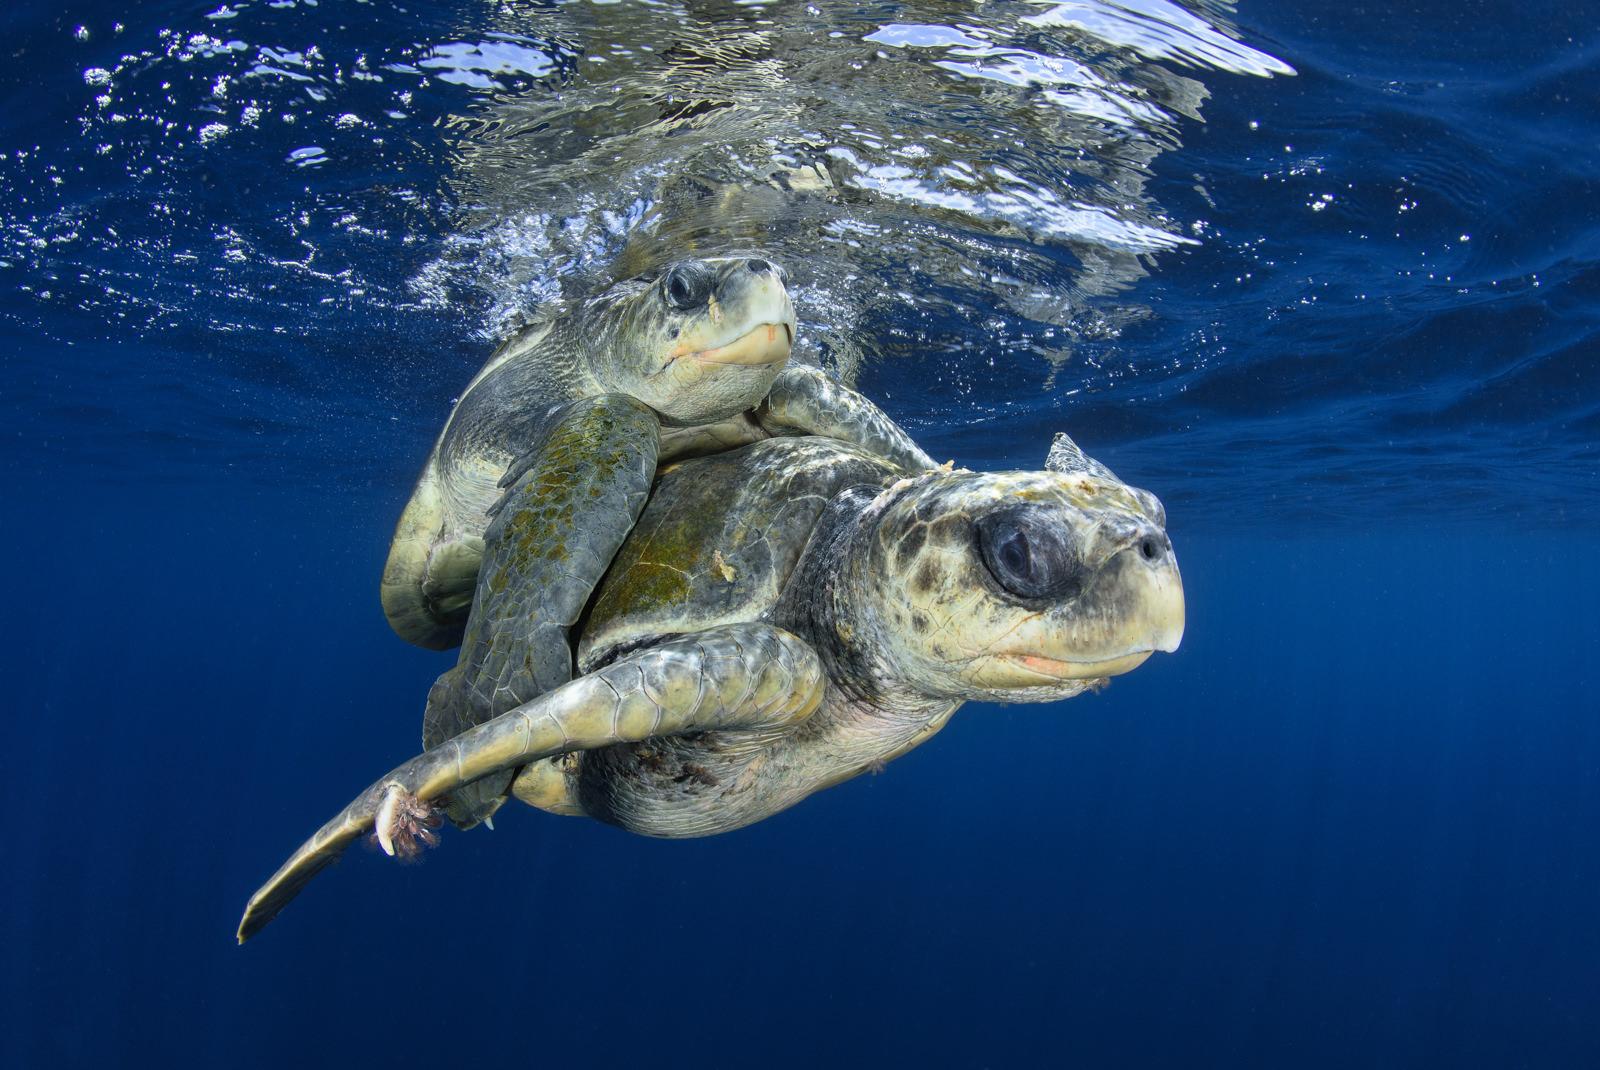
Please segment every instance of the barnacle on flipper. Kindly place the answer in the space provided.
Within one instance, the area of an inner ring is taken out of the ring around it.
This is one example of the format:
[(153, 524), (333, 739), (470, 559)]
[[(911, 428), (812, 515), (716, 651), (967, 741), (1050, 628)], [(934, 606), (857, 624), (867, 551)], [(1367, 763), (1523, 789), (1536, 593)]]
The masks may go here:
[(443, 820), (443, 808), (418, 798), (397, 784), (390, 784), (375, 816), (371, 841), (386, 854), (406, 860), (416, 859), (426, 847), (437, 846), (439, 839), (437, 831)]

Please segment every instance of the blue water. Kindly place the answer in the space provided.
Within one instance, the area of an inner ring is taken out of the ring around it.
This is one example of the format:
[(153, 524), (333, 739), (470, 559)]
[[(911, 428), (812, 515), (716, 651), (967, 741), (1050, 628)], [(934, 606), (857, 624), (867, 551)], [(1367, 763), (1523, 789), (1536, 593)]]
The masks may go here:
[[(669, 53), (636, 47), (662, 14), (644, 6), (300, 3), (12, 4), (0, 19), (0, 405), (8, 738), (0, 753), (0, 802), (11, 815), (0, 893), (0, 1065), (398, 1065), (514, 1061), (589, 1065), (1600, 1066), (1600, 675), (1600, 370), (1600, 11), (1571, 3), (1198, 4), (1236, 68), (1018, 20), (1050, 9), (1026, 4), (772, 7), (787, 35), (820, 18), (842, 35), (760, 58), (791, 73), (708, 126), (590, 128), (571, 120), (596, 99), (655, 100), (638, 81)], [(1043, 707), (970, 706), (913, 754), (744, 832), (669, 843), (525, 810), (445, 843), (417, 867), (354, 850), (245, 949), (232, 941), (242, 903), (296, 843), (374, 776), (413, 753), (425, 690), (451, 658), (406, 647), (384, 625), (375, 585), (395, 518), (450, 403), (513, 312), (557, 303), (623, 251), (658, 172), (714, 163), (803, 128), (871, 165), (835, 173), (850, 194), (838, 217), (771, 231), (796, 284), (806, 353), (856, 380), (937, 455), (981, 468), (1036, 466), (1057, 429), (1166, 502), (1190, 607), (1185, 643), (1094, 695)], [(883, 132), (933, 139), (983, 128), (1012, 134), (1009, 179), (943, 180)], [(1160, 104), (1148, 122), (1053, 126), (1064, 90), (1094, 95), (1092, 110)], [(617, 160), (587, 185), (563, 170), (581, 131)], [(1080, 63), (1095, 79), (1032, 81), (1014, 73), (1044, 54)], [(702, 29), (763, 17), (765, 9), (704, 3), (685, 16)], [(1024, 185), (1089, 214), (1052, 213), (999, 196)], [(530, 100), (563, 121), (528, 129), (511, 120)], [(959, 54), (928, 27), (1004, 49)]]

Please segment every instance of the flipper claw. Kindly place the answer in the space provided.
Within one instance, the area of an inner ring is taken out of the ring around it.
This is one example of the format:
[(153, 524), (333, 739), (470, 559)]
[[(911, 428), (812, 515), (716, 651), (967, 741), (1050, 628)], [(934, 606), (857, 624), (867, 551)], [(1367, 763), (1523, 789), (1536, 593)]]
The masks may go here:
[(437, 845), (439, 839), (436, 830), (442, 822), (442, 813), (440, 809), (408, 792), (399, 783), (390, 783), (375, 815), (373, 837), (380, 848), (389, 856), (409, 859), (417, 857), (423, 849)]

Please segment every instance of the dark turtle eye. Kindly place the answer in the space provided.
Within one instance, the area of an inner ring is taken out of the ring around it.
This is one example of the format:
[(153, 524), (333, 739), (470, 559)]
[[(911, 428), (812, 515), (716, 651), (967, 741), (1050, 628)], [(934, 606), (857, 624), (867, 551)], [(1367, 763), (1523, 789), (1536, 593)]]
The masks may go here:
[(1014, 507), (989, 514), (977, 522), (979, 551), (984, 565), (997, 584), (1008, 593), (1025, 600), (1062, 599), (1076, 596), (1082, 585), (1080, 565), (1059, 526), (1023, 507)]
[(695, 263), (676, 264), (666, 272), (663, 284), (663, 294), (668, 304), (679, 311), (687, 311), (703, 305), (709, 295), (711, 284), (711, 274), (702, 265)]
[(997, 560), (1002, 572), (1010, 576), (1019, 576), (1026, 577), (1032, 575), (1032, 563), (1026, 534), (1019, 529), (1004, 536), (996, 551)]

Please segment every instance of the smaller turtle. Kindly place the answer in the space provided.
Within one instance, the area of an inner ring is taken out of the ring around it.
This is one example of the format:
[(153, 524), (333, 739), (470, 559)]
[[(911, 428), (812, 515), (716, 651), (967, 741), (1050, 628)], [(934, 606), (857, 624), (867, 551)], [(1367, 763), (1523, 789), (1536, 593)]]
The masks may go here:
[[(539, 482), (547, 525), (531, 537), (547, 551), (553, 569), (542, 591), (540, 621), (568, 628), (640, 509), (659, 460), (730, 447), (774, 434), (820, 434), (853, 440), (908, 471), (931, 466), (931, 460), (876, 406), (812, 368), (787, 365), (796, 321), (781, 267), (763, 256), (689, 259), (618, 283), (564, 316), (532, 326), (504, 341), (465, 389), (430, 454), (395, 532), (380, 588), (385, 615), (399, 636), (430, 649), (447, 649), (461, 642), (482, 555), (488, 512), (514, 459)], [(546, 687), (565, 681), (565, 672), (541, 680)]]
[[(965, 701), (1036, 702), (1069, 698), (1178, 645), (1185, 624), (1182, 585), (1157, 499), (1128, 486), (1059, 435), (1045, 472), (934, 471), (909, 478), (855, 446), (816, 438), (776, 439), (674, 465), (662, 472), (651, 499), (592, 601), (577, 649), (581, 677), (452, 737), (382, 777), (306, 842), (250, 900), (237, 933), (243, 943), (349, 844), (373, 829), (386, 850), (401, 853), (431, 841), (440, 805), (467, 787), (516, 772), (514, 796), (549, 812), (587, 816), (649, 836), (688, 837), (728, 831), (768, 817), (829, 786), (882, 766), (933, 736)], [(515, 518), (541, 509), (538, 487), (525, 477), (514, 482), (491, 531), (473, 627), (517, 637), (517, 588), (527, 554)], [(490, 648), (485, 674), (524, 653), (515, 641)]]

